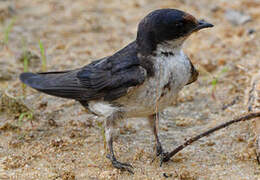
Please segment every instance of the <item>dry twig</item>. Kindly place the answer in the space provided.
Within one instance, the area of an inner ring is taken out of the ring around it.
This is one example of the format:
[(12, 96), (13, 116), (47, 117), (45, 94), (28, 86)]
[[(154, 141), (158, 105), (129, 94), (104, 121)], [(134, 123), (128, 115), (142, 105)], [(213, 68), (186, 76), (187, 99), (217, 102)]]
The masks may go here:
[(234, 123), (238, 123), (236, 122), (251, 120), (257, 117), (260, 117), (260, 112), (256, 112), (254, 113), (250, 113), (246, 115), (239, 118), (235, 119), (232, 120), (219, 125), (211, 129), (196, 136), (191, 138), (186, 141), (181, 145), (176, 148), (172, 151), (167, 154), (161, 162), (161, 166), (163, 162), (167, 162), (172, 157), (180, 151), (189, 145), (198, 140), (202, 138), (203, 137), (207, 136), (218, 130), (222, 129)]

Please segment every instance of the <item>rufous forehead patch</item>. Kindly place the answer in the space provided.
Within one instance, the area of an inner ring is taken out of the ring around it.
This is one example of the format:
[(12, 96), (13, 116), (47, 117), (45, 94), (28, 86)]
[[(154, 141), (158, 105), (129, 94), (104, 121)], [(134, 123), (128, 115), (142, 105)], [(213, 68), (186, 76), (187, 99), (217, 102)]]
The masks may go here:
[(197, 21), (195, 17), (187, 13), (182, 17), (185, 19), (185, 20), (195, 22), (193, 23), (197, 23)]

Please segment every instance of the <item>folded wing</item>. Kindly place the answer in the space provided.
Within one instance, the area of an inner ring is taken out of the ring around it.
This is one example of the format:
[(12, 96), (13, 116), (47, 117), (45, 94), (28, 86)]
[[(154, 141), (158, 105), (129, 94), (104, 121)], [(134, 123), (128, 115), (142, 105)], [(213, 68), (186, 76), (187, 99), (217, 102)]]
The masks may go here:
[(90, 100), (98, 99), (102, 98), (109, 101), (116, 99), (126, 94), (129, 87), (135, 86), (143, 83), (146, 77), (146, 71), (139, 65), (139, 61), (136, 54), (136, 48), (135, 41), (125, 48), (118, 52), (114, 55), (94, 62), (80, 69), (69, 71), (56, 72), (36, 73), (23, 73), (19, 76), (22, 82), (39, 91), (52, 95), (60, 97), (67, 98), (75, 99), (82, 102), (82, 101), (86, 102)]

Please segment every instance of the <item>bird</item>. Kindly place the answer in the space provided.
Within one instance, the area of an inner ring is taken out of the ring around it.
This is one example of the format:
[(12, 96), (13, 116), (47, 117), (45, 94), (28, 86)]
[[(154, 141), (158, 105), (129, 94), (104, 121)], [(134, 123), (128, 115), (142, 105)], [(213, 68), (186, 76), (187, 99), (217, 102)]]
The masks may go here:
[(23, 83), (40, 92), (59, 97), (73, 99), (77, 101), (92, 113), (103, 118), (104, 122), (105, 135), (107, 146), (107, 157), (115, 168), (133, 173), (133, 166), (128, 163), (123, 163), (116, 158), (113, 147), (113, 141), (115, 134), (115, 127), (124, 120), (135, 117), (146, 117), (148, 121), (155, 138), (156, 150), (156, 155), (164, 162), (166, 153), (163, 148), (158, 134), (159, 122), (157, 114), (170, 105), (178, 97), (178, 93), (183, 87), (196, 81), (199, 73), (195, 68), (189, 58), (183, 51), (183, 44), (190, 35), (202, 29), (213, 27), (213, 25), (204, 20), (199, 20), (190, 14), (180, 10), (176, 9), (165, 8), (152, 11), (142, 19), (138, 25), (136, 38), (126, 46), (112, 55), (94, 61), (78, 69), (55, 72), (43, 72), (37, 73), (25, 72), (20, 74), (20, 79)]

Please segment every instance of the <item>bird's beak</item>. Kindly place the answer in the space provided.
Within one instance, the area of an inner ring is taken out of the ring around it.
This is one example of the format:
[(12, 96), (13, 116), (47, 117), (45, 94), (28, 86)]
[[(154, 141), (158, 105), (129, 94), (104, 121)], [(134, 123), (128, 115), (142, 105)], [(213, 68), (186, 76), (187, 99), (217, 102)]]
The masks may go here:
[(214, 26), (214, 25), (209, 23), (204, 20), (199, 20), (198, 23), (197, 27), (193, 30), (196, 31), (206, 28), (209, 28)]

